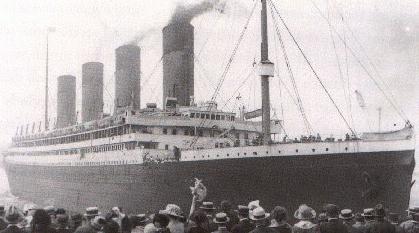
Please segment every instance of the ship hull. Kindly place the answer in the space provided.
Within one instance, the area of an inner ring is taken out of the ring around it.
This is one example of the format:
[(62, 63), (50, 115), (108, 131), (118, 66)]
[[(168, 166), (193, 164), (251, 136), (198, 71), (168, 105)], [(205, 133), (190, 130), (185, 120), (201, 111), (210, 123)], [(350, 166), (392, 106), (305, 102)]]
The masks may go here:
[(163, 208), (168, 203), (177, 203), (186, 210), (190, 207), (191, 195), (188, 187), (192, 185), (195, 177), (203, 180), (208, 190), (207, 199), (219, 204), (221, 200), (228, 199), (235, 204), (245, 204), (252, 200), (260, 200), (262, 205), (270, 208), (276, 205), (281, 205), (291, 210), (296, 209), (300, 203), (306, 203), (318, 209), (325, 203), (331, 202), (345, 208), (353, 208), (356, 212), (381, 202), (395, 212), (403, 213), (409, 204), (410, 186), (415, 162), (413, 150), (400, 151), (359, 153), (341, 155), (337, 154), (310, 156), (303, 155), (284, 157), (248, 158), (205, 161), (172, 162), (156, 164), (132, 164), (105, 166), (66, 166), (59, 167), (20, 165), (9, 163), (5, 165), (12, 194), (39, 204), (52, 204), (76, 211), (82, 211), (85, 207), (94, 205), (106, 210), (114, 206), (122, 206), (130, 213), (152, 212)]

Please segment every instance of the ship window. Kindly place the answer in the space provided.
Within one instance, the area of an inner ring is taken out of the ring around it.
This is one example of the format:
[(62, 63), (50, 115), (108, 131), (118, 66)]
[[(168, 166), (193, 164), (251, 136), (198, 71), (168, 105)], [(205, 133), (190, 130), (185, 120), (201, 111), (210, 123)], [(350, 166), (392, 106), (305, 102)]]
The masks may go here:
[(194, 118), (195, 117), (195, 113), (190, 113), (190, 118)]
[(257, 152), (253, 152), (253, 155), (257, 155)]
[(326, 151), (329, 151), (329, 148), (326, 148)]
[(176, 135), (177, 133), (177, 129), (173, 129), (172, 132), (173, 135)]
[(204, 119), (205, 118), (205, 114), (201, 113), (200, 115), (202, 116), (199, 118)]
[(235, 120), (235, 116), (231, 116), (231, 121), (234, 121)]
[(220, 115), (216, 115), (216, 120), (220, 120)]
[(348, 147), (345, 147), (346, 152), (348, 149)]
[(312, 152), (315, 152), (315, 149), (313, 147)]
[(203, 135), (203, 130), (199, 130), (198, 133), (198, 135), (202, 137)]
[(211, 120), (215, 120), (215, 114), (211, 114)]
[(169, 149), (169, 145), (166, 144), (165, 146), (165, 150), (168, 150)]
[(221, 115), (221, 120), (225, 120), (225, 115)]
[(210, 119), (210, 114), (205, 114), (205, 118), (208, 119)]
[(266, 154), (268, 154), (268, 151), (266, 151)]
[(217, 156), (218, 157), (219, 157), (218, 153)]
[(246, 151), (244, 154), (245, 155), (247, 155)]
[(227, 152), (227, 157), (229, 157), (229, 154)]
[(163, 134), (167, 134), (167, 128), (163, 128)]

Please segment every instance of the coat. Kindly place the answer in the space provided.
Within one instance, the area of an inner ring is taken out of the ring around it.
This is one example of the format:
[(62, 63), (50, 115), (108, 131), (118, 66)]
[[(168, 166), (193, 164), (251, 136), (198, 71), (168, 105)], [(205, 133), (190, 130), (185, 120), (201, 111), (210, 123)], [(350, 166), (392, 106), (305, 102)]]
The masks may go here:
[(255, 227), (255, 226), (250, 220), (246, 218), (239, 221), (240, 222), (236, 224), (232, 227), (231, 232), (234, 233), (248, 233), (254, 229)]
[(378, 220), (371, 224), (371, 227), (367, 229), (367, 233), (396, 233), (396, 231), (395, 226), (391, 224), (391, 223), (383, 219), (382, 220)]
[(358, 230), (358, 232), (362, 233), (366, 233), (366, 229), (367, 229), (365, 225), (360, 222), (356, 222), (356, 223), (352, 225), (353, 228)]
[(255, 229), (252, 230), (251, 233), (276, 233), (275, 230), (266, 226), (256, 226)]
[(275, 232), (280, 233), (292, 233), (292, 227), (287, 223), (274, 227), (269, 227), (275, 230)]
[(0, 231), (6, 229), (8, 225), (4, 219), (2, 218), (0, 218)]
[(310, 221), (305, 220), (301, 220), (293, 226), (293, 233), (318, 233), (319, 231), (319, 227), (318, 225), (313, 223)]
[(404, 231), (406, 233), (415, 233), (419, 232), (419, 222), (417, 221), (411, 220), (407, 220), (409, 221), (402, 222), (400, 225), (400, 226)]
[(329, 221), (324, 223), (320, 225), (320, 233), (348, 233), (347, 227), (338, 219), (330, 219)]
[(25, 231), (24, 230), (20, 228), (15, 225), (10, 225), (8, 226), (4, 229), (0, 231), (0, 233), (25, 233)]

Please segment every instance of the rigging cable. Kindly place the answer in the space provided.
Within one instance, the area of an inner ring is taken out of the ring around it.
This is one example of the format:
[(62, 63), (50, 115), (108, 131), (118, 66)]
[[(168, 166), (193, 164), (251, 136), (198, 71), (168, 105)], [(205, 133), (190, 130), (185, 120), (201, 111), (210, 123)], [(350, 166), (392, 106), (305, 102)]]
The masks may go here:
[(271, 13), (273, 20), (277, 36), (278, 36), (282, 50), (288, 73), (292, 83), (297, 100), (297, 105), (298, 107), (305, 125), (307, 133), (311, 135), (315, 133), (314, 132), (305, 112), (303, 105), (294, 76), (289, 60), (286, 50), (285, 45), (282, 39), (281, 32), (280, 34), (279, 26), (275, 18), (274, 17), (274, 12), (272, 7), (270, 7)]
[(288, 32), (301, 54), (316, 78), (331, 101), (341, 117), (346, 125), (353, 135), (355, 135), (355, 133), (351, 127), (341, 111), (334, 100), (333, 99), (330, 93), (325, 86), (315, 70), (314, 69), (311, 63), (298, 43), (288, 27), (274, 4), (271, 0), (267, 1), (270, 3), (270, 7), (274, 9), (282, 23)]
[[(381, 92), (386, 99), (391, 105), (392, 107), (403, 120), (407, 123), (409, 123), (409, 121), (406, 115), (402, 109), (397, 107), (395, 102), (390, 98), (391, 96), (394, 100), (394, 96), (390, 93), (390, 97), (388, 96), (384, 90), (379, 84), (377, 80), (372, 76), (371, 72), (367, 69), (358, 56), (356, 56), (355, 51), (349, 46), (348, 46), (346, 42), (333, 26), (332, 27), (332, 28), (334, 32), (338, 37), (347, 47), (351, 54), (355, 59), (356, 61)], [(364, 51), (364, 54), (372, 67), (377, 74), (378, 78), (382, 79), (381, 78), (381, 74), (380, 76), (378, 72), (374, 65)], [(310, 0), (319, 13), (321, 17), (325, 19), (327, 22), (327, 19), (315, 3), (311, 0)], [(352, 35), (355, 39), (356, 42), (357, 40), (354, 34), (351, 29), (347, 26)], [(362, 45), (358, 42), (357, 41), (358, 45), (362, 48), (360, 49), (363, 50), (363, 49)], [(384, 83), (382, 80), (381, 81)]]
[[(251, 11), (241, 32), (237, 42), (236, 43), (231, 55), (225, 68), (220, 78), (213, 95), (210, 102), (214, 102), (219, 93), (221, 87), (229, 71), (234, 58), (243, 39), (246, 32), (251, 19), (255, 10), (257, 4), (256, 0)], [(197, 141), (199, 137), (199, 133), (192, 141), (189, 146), (192, 147)], [(198, 127), (202, 127), (205, 123), (207, 119), (203, 119), (200, 123)], [(209, 110), (210, 112), (212, 106), (211, 106)]]

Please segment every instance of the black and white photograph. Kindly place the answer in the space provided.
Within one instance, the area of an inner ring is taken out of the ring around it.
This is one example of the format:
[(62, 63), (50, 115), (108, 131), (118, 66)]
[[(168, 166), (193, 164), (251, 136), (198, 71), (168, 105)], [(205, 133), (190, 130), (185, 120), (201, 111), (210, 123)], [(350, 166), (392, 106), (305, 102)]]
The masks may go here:
[(419, 233), (419, 156), (417, 140), (419, 117), (419, 3), (415, 0), (55, 0), (0, 0), (0, 233), (311, 233)]

